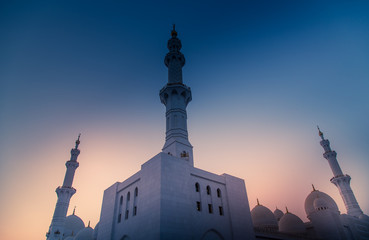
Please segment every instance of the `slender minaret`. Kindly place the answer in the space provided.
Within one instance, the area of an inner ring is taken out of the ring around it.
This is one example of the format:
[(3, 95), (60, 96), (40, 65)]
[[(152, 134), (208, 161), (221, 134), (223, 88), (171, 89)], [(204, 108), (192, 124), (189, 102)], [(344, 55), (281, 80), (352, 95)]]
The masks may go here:
[(67, 168), (63, 184), (62, 186), (57, 188), (56, 191), (58, 198), (50, 227), (48, 233), (46, 234), (47, 240), (58, 240), (63, 239), (64, 225), (71, 197), (75, 194), (76, 190), (72, 186), (75, 170), (78, 168), (79, 164), (77, 161), (77, 158), (80, 153), (78, 147), (80, 143), (80, 133), (75, 143), (75, 147), (71, 151), (71, 156), (70, 160), (66, 162), (66, 168)]
[(325, 151), (323, 155), (328, 161), (333, 173), (333, 177), (330, 181), (338, 188), (341, 196), (344, 202), (348, 214), (352, 216), (359, 217), (363, 213), (360, 207), (350, 186), (350, 182), (351, 178), (349, 175), (343, 173), (339, 165), (336, 157), (337, 153), (331, 150), (329, 140), (325, 139), (323, 135), (318, 126), (319, 135), (322, 139), (320, 143), (324, 150)]
[(171, 33), (171, 39), (169, 39), (167, 46), (169, 51), (166, 55), (164, 62), (168, 69), (168, 82), (160, 91), (160, 100), (166, 107), (166, 140), (162, 151), (176, 157), (186, 159), (193, 167), (193, 155), (192, 146), (188, 140), (187, 123), (187, 115), (186, 108), (188, 104), (192, 99), (190, 88), (183, 84), (182, 75), (182, 68), (185, 63), (184, 55), (180, 52), (181, 46), (182, 48), (181, 42), (177, 37), (177, 33), (175, 30), (175, 25), (173, 25), (173, 29)]

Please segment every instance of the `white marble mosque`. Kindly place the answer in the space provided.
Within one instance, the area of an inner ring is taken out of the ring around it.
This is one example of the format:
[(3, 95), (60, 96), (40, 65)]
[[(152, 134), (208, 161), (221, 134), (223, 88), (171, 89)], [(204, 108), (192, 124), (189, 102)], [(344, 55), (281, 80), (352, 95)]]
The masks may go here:
[(345, 205), (348, 214), (341, 214), (334, 200), (328, 195), (314, 188), (307, 196), (305, 202), (305, 211), (309, 221), (304, 223), (300, 218), (286, 209), (285, 213), (278, 209), (272, 211), (258, 202), (256, 206), (250, 211), (244, 180), (227, 174), (218, 175), (194, 167), (192, 146), (188, 139), (186, 107), (192, 99), (190, 88), (183, 83), (182, 68), (186, 62), (184, 56), (180, 51), (182, 46), (174, 27), (167, 45), (169, 50), (164, 61), (168, 69), (168, 82), (160, 91), (160, 100), (166, 107), (166, 139), (162, 151), (141, 166), (141, 170), (122, 182), (115, 183), (104, 191), (99, 223), (93, 229), (90, 224), (86, 225), (73, 211), (72, 215), (66, 216), (71, 198), (76, 192), (72, 185), (75, 172), (79, 165), (77, 161), (79, 153), (80, 136), (71, 152), (71, 159), (65, 163), (67, 168), (63, 184), (56, 189), (58, 199), (49, 229), (46, 235), (47, 240), (108, 240), (147, 239), (154, 240), (175, 239), (212, 240), (293, 239), (311, 239), (354, 240), (369, 239), (369, 217), (363, 213), (350, 186), (351, 177), (343, 173), (336, 159), (336, 152), (331, 150), (329, 142), (319, 129), (324, 154), (334, 174), (330, 181), (337, 186)]

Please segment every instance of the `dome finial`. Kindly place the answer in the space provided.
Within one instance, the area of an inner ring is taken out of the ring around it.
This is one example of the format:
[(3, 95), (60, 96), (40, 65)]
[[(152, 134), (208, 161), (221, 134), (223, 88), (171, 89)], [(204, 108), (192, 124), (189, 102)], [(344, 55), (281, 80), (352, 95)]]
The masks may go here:
[(260, 205), (259, 200), (257, 197), (257, 205), (259, 206)]
[(314, 184), (312, 184), (313, 191), (317, 191), (316, 190), (314, 186)]
[(324, 140), (324, 136), (319, 127), (320, 126), (317, 126), (319, 134), (319, 135), (322, 139), (323, 140)]
[(88, 227), (90, 227), (90, 220), (88, 223)]
[(175, 29), (175, 24), (173, 24), (173, 28), (171, 32), (171, 34), (172, 38), (173, 38), (177, 37), (177, 33)]
[(74, 206), (73, 213), (72, 215), (75, 215), (76, 206)]
[(75, 149), (77, 149), (80, 143), (80, 139), (81, 133), (79, 133), (78, 137), (75, 143), (76, 145), (75, 144)]
[(287, 206), (286, 207), (286, 213), (289, 213)]

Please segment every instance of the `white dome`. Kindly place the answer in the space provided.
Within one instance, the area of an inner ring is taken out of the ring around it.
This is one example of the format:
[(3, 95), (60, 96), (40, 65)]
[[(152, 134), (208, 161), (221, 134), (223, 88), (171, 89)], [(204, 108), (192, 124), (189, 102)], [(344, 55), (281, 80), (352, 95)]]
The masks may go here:
[(257, 205), (252, 209), (251, 214), (252, 221), (255, 228), (259, 228), (272, 230), (273, 229), (277, 230), (278, 228), (278, 224), (276, 218), (275, 218), (273, 213), (267, 208), (261, 205)]
[(359, 217), (359, 219), (365, 221), (369, 222), (369, 216), (365, 215), (366, 214), (361, 214)]
[(273, 212), (275, 213), (273, 213), (277, 221), (278, 221), (283, 217), (284, 213), (280, 210), (278, 208)]
[(291, 233), (304, 233), (306, 230), (305, 226), (302, 220), (297, 216), (291, 213), (287, 212), (280, 220), (279, 223), (279, 230), (280, 232)]
[(316, 208), (314, 206), (314, 201), (318, 198), (323, 199), (318, 201), (321, 202), (318, 204), (322, 204), (324, 200), (324, 202), (325, 206), (334, 211), (340, 212), (339, 211), (337, 205), (333, 199), (330, 196), (323, 192), (317, 191), (319, 190), (314, 190), (308, 195), (305, 201), (305, 211), (308, 218), (311, 213), (316, 212)]
[(316, 211), (319, 211), (328, 209), (329, 207), (328, 203), (322, 198), (320, 198), (319, 196), (314, 200), (313, 205)]
[(66, 219), (64, 227), (64, 237), (72, 236), (72, 233), (75, 237), (77, 234), (80, 230), (85, 228), (85, 225), (81, 218), (75, 215), (71, 215), (66, 218)]
[(91, 227), (87, 227), (83, 229), (76, 235), (76, 236), (74, 240), (93, 240), (93, 229)]

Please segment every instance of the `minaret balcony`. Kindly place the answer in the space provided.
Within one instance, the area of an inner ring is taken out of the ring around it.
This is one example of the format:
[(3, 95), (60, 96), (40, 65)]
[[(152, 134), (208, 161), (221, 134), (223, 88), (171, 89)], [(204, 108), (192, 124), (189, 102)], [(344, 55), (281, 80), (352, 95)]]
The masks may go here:
[(334, 177), (330, 179), (330, 182), (336, 185), (336, 187), (338, 183), (338, 186), (341, 182), (345, 182), (350, 183), (351, 177), (349, 175), (345, 174), (343, 175), (339, 175)]
[(171, 52), (167, 53), (165, 58), (164, 61), (165, 65), (168, 67), (170, 67), (170, 65), (169, 65), (171, 61), (177, 61), (179, 62), (181, 67), (183, 67), (185, 64), (185, 59), (184, 55), (180, 52), (176, 51), (178, 52)]
[(161, 102), (165, 105), (167, 105), (168, 101), (168, 99), (174, 97), (175, 95), (180, 96), (181, 96), (184, 98), (185, 106), (192, 100), (191, 88), (182, 83), (179, 83), (175, 84), (168, 84), (160, 90), (160, 98)]
[(324, 158), (328, 159), (332, 158), (336, 158), (337, 154), (335, 151), (328, 151), (330, 152), (325, 152), (323, 155)]
[(56, 190), (56, 192), (59, 198), (63, 196), (67, 196), (65, 197), (69, 198), (75, 194), (76, 193), (76, 189), (72, 187), (64, 186), (60, 187), (60, 185)]
[(65, 165), (66, 165), (67, 168), (71, 167), (75, 168), (75, 169), (79, 167), (79, 163), (75, 161), (69, 160), (71, 161), (67, 161)]

